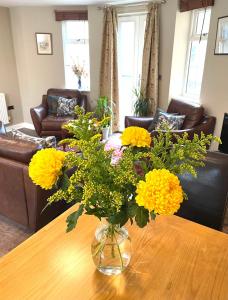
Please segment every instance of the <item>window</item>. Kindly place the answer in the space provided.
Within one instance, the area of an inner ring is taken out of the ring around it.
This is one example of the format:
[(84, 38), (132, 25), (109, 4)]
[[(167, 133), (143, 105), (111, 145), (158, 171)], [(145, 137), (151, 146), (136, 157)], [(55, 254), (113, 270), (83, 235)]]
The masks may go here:
[(124, 120), (125, 116), (133, 114), (133, 110), (134, 98), (133, 89), (141, 87), (140, 86), (142, 63), (142, 59), (144, 40), (144, 36), (146, 20), (146, 15), (145, 13), (137, 15), (127, 15), (119, 16), (118, 21), (118, 56), (119, 78), (119, 96), (120, 108), (119, 106), (120, 130), (124, 129)]
[(198, 100), (200, 95), (205, 59), (207, 46), (207, 42), (210, 22), (211, 10), (207, 9), (208, 10), (197, 10), (193, 11), (192, 16), (192, 23), (189, 41), (189, 46), (186, 64), (186, 73), (184, 85), (184, 90), (183, 92), (184, 96)]
[(80, 67), (81, 67), (85, 70), (85, 74), (81, 77), (81, 90), (86, 91), (90, 89), (89, 64), (89, 48), (88, 25), (88, 21), (64, 21), (62, 25), (63, 39), (64, 56), (65, 78), (65, 84), (66, 88), (78, 89), (78, 80), (77, 76), (73, 73), (72, 66), (75, 64)]

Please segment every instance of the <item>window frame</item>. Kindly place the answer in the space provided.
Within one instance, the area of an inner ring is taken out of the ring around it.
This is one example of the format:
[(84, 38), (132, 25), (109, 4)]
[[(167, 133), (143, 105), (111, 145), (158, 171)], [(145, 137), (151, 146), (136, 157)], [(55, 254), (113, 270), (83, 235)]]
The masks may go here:
[[(191, 60), (191, 56), (192, 44), (195, 41), (199, 41), (201, 37), (201, 40), (205, 40), (208, 41), (209, 30), (208, 29), (208, 33), (204, 33), (203, 32), (202, 37), (201, 34), (197, 34), (197, 29), (199, 13), (203, 11), (205, 13), (205, 9), (196, 9), (191, 12), (192, 16), (191, 17), (191, 21), (188, 39), (188, 45), (186, 59), (185, 64), (184, 81), (182, 90), (182, 94), (185, 98), (189, 98), (193, 101), (195, 102), (199, 102), (200, 95), (192, 94), (187, 93), (187, 89), (189, 72)], [(212, 11), (210, 7), (206, 9)], [(202, 86), (202, 81), (201, 83), (201, 88)], [(205, 57), (206, 59), (206, 54)]]
[[(66, 67), (70, 67), (70, 65), (65, 63), (67, 59), (66, 56), (66, 48), (67, 44), (70, 45), (74, 44), (76, 45), (83, 44), (87, 44), (89, 50), (89, 24), (88, 20), (64, 20), (66, 21), (62, 21), (62, 35), (63, 51), (64, 69), (65, 87), (67, 86), (66, 79)], [(88, 24), (88, 38), (86, 39), (71, 39), (67, 38), (67, 22), (87, 22)], [(89, 67), (88, 72), (88, 87), (87, 89), (83, 89), (83, 91), (88, 92), (90, 92), (91, 87), (90, 78), (90, 54), (88, 57), (88, 63)], [(71, 89), (74, 87), (66, 87)], [(83, 41), (85, 42), (82, 42)]]

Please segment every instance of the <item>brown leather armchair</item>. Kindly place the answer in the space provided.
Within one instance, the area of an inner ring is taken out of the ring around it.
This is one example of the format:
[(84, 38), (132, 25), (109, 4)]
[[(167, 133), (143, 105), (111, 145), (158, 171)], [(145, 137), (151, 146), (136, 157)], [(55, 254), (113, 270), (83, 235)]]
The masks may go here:
[(77, 90), (65, 89), (56, 89), (52, 88), (47, 91), (47, 95), (43, 95), (42, 100), (42, 104), (34, 108), (30, 109), (31, 116), (36, 132), (40, 137), (45, 136), (54, 136), (62, 138), (66, 136), (66, 131), (62, 129), (62, 124), (66, 123), (72, 119), (72, 116), (59, 117), (54, 115), (48, 115), (48, 107), (47, 98), (49, 95), (56, 96), (61, 96), (69, 99), (74, 98), (78, 98), (78, 105), (82, 107), (86, 110), (87, 108), (87, 96), (83, 94)]
[[(213, 134), (216, 122), (216, 118), (212, 116), (208, 116), (204, 114), (204, 109), (202, 106), (195, 104), (190, 104), (176, 99), (172, 99), (167, 109), (167, 113), (177, 113), (181, 115), (186, 115), (186, 117), (181, 130), (176, 130), (172, 132), (181, 135), (185, 132), (189, 133), (189, 138), (192, 139), (195, 133), (199, 135), (202, 131), (206, 134)], [(153, 117), (141, 117), (125, 116), (125, 127), (133, 126), (137, 126), (142, 127), (148, 130), (150, 125), (153, 120)], [(156, 135), (157, 131), (153, 130), (151, 133), (152, 135)]]

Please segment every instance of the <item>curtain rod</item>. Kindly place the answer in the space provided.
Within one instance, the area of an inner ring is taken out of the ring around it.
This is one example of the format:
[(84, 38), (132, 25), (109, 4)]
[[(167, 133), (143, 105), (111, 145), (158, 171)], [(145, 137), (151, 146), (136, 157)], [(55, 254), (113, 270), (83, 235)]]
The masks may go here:
[(151, 4), (151, 3), (158, 4), (163, 4), (167, 3), (168, 0), (157, 0), (155, 1), (148, 1), (142, 2), (120, 3), (119, 4), (114, 2), (109, 3), (104, 5), (105, 6), (98, 6), (98, 9), (102, 10), (103, 9), (109, 7), (114, 7), (112, 6), (119, 7), (124, 7), (135, 6)]

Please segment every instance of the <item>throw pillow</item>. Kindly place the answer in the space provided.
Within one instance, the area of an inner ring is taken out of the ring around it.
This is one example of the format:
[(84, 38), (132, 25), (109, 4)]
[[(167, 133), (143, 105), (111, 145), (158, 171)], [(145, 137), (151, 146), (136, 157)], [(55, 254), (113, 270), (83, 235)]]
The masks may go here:
[[(157, 109), (154, 116), (153, 120), (150, 125), (148, 129), (149, 132), (153, 131), (153, 129), (154, 131), (156, 127), (160, 116), (164, 114), (167, 114), (165, 111), (160, 108), (157, 108)], [(173, 114), (168, 114), (170, 115), (179, 115), (176, 113), (171, 113)]]
[(49, 94), (47, 98), (48, 110), (48, 114), (56, 115), (57, 113), (58, 102), (59, 96), (50, 95)]
[(38, 137), (30, 136), (21, 132), (20, 130), (12, 129), (11, 132), (10, 132), (13, 138), (26, 141), (31, 142), (38, 145), (40, 149), (41, 148), (47, 148), (56, 147), (56, 140), (55, 136), (51, 136), (43, 138)]
[(158, 122), (155, 129), (157, 130), (160, 129), (166, 129), (167, 127), (171, 130), (179, 130), (181, 129), (184, 122), (186, 116), (184, 115), (175, 115), (166, 113), (161, 113), (158, 119)]
[(68, 99), (61, 97), (59, 97), (58, 101), (57, 112), (57, 116), (74, 116), (75, 114), (74, 110), (76, 105), (78, 104), (78, 100), (76, 98)]

